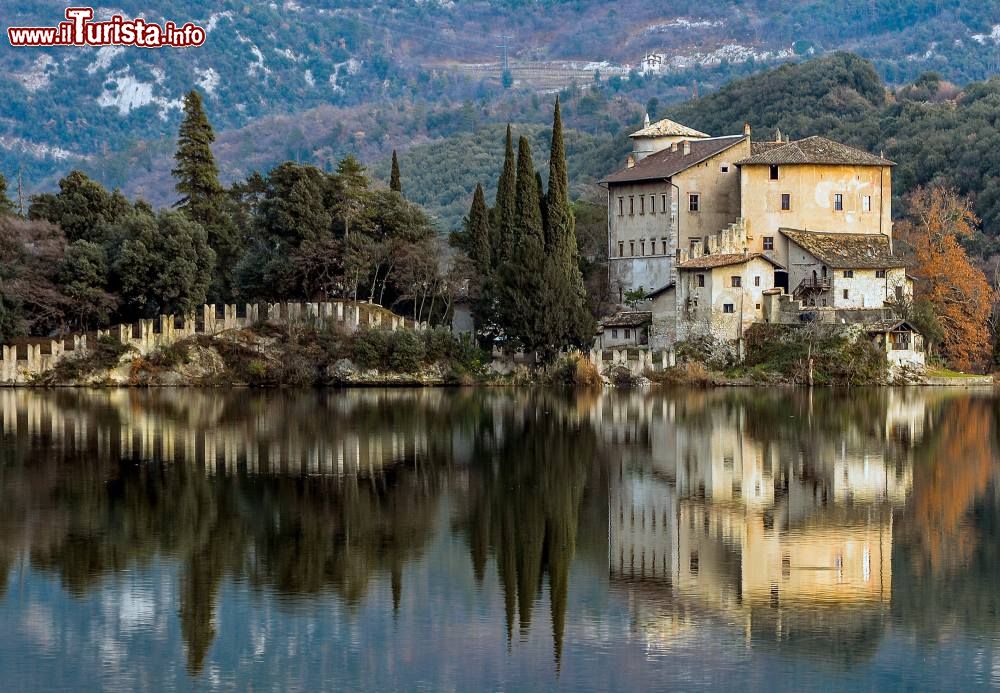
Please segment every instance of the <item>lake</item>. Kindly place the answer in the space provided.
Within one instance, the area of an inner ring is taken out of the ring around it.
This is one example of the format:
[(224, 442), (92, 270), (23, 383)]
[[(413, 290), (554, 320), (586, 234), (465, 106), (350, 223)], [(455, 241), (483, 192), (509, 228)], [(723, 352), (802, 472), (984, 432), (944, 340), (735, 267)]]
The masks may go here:
[(0, 678), (4, 690), (707, 690), (1000, 690), (1000, 402), (989, 389), (723, 390), (573, 392), (499, 389), (299, 391), (199, 390), (0, 390)]

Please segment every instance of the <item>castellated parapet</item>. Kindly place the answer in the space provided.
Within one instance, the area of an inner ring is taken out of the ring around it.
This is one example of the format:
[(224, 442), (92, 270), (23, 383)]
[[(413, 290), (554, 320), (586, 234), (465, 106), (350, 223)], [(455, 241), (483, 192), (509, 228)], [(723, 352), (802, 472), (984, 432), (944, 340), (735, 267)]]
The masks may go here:
[(143, 319), (131, 324), (119, 324), (87, 334), (74, 334), (61, 339), (24, 338), (0, 347), (0, 385), (13, 385), (26, 383), (52, 368), (64, 358), (86, 355), (89, 345), (101, 339), (113, 339), (141, 355), (147, 355), (161, 348), (197, 335), (211, 336), (234, 330), (244, 329), (263, 322), (276, 325), (295, 326), (332, 325), (350, 333), (362, 327), (394, 331), (402, 329), (425, 330), (429, 325), (401, 317), (378, 305), (348, 301), (306, 303), (294, 302), (247, 304), (242, 306), (207, 304), (194, 313), (186, 316), (162, 315), (154, 319)]

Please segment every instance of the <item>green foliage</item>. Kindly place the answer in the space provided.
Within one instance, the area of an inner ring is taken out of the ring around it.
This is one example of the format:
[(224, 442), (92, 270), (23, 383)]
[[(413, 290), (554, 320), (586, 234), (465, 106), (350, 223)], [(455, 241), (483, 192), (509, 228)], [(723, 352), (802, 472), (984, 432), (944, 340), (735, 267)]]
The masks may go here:
[(398, 158), (395, 148), (392, 153), (392, 160), (391, 165), (390, 180), (389, 184), (390, 190), (397, 192), (402, 193), (401, 179)]
[(746, 334), (746, 356), (743, 369), (774, 373), (785, 377), (798, 384), (808, 384), (811, 360), (812, 382), (817, 385), (869, 385), (886, 383), (888, 368), (885, 354), (875, 346), (863, 331), (832, 325), (795, 326), (767, 324), (753, 324)]
[(74, 170), (59, 182), (60, 192), (56, 194), (44, 194), (33, 197), (28, 212), (29, 219), (40, 219), (48, 221), (60, 227), (69, 241), (84, 240), (100, 243), (109, 242), (108, 227), (117, 223), (130, 213), (132, 208), (126, 198), (117, 190), (111, 193), (80, 171)]
[(0, 216), (16, 214), (17, 210), (13, 202), (8, 196), (7, 183), (6, 177), (0, 174)]

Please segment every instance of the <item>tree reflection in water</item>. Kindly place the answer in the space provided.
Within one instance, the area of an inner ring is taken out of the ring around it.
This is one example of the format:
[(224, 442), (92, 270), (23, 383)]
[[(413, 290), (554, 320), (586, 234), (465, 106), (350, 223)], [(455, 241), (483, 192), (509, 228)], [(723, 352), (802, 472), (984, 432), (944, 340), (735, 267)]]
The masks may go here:
[(5, 391), (0, 391), (0, 589), (19, 560), (59, 577), (66, 592), (83, 597), (121, 571), (146, 568), (165, 557), (178, 565), (178, 616), (190, 674), (201, 673), (216, 635), (216, 610), (224, 583), (238, 580), (289, 605), (332, 594), (354, 611), (368, 600), (374, 580), (390, 584), (393, 612), (406, 600), (407, 572), (440, 533), (443, 509), (464, 543), (476, 582), (482, 587), (494, 573), (501, 593), (507, 647), (526, 637), (547, 592), (555, 668), (560, 668), (572, 607), (573, 566), (595, 558), (576, 555), (585, 516), (605, 517), (605, 529), (590, 529), (585, 541), (606, 547), (611, 592), (627, 594), (634, 628), (651, 646), (669, 648), (706, 622), (739, 628), (748, 642), (852, 666), (877, 651), (889, 617), (931, 639), (955, 627), (1000, 633), (997, 454), (1000, 407), (991, 395), (914, 390), (624, 392), (579, 395), (531, 390), (288, 392)]

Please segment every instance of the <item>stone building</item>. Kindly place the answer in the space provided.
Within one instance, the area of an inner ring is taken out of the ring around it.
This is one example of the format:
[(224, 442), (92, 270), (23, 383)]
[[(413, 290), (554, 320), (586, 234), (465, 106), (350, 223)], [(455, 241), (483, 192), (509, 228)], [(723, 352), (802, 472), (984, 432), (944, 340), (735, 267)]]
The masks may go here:
[[(810, 321), (875, 323), (887, 319), (893, 305), (913, 295), (904, 262), (893, 254), (891, 211), (891, 160), (817, 136), (791, 141), (778, 132), (772, 141), (754, 141), (748, 124), (742, 134), (713, 137), (666, 119), (650, 125), (632, 134), (633, 149), (624, 167), (607, 177), (609, 284), (612, 301), (641, 288), (653, 304), (650, 346), (657, 349), (696, 334), (737, 341), (753, 322)], [(672, 309), (663, 305), (673, 296)]]

